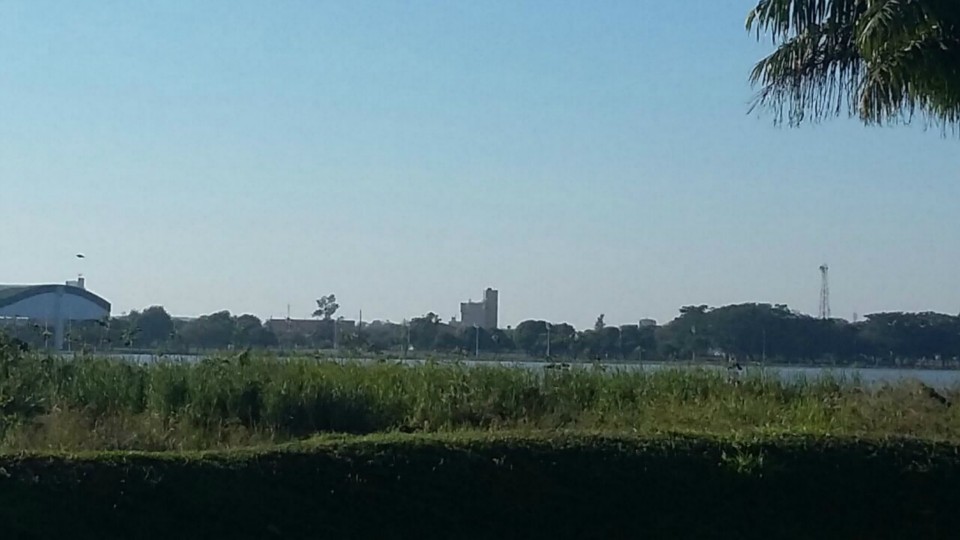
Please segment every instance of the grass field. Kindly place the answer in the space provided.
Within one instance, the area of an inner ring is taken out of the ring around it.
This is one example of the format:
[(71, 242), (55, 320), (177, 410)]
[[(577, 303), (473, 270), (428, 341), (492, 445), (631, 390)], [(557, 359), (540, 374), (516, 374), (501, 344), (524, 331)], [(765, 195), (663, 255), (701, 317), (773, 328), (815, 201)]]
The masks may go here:
[[(828, 379), (783, 381), (774, 376), (751, 375), (735, 385), (723, 373), (696, 369), (620, 372), (586, 369), (532, 371), (493, 366), (470, 367), (439, 363), (413, 367), (389, 363), (367, 364), (320, 362), (310, 358), (279, 360), (268, 357), (226, 357), (194, 363), (161, 362), (141, 365), (99, 358), (62, 359), (30, 355), (5, 357), (0, 366), (0, 449), (11, 451), (34, 450), (195, 450), (272, 445), (326, 433), (452, 432), (461, 431), (577, 431), (626, 435), (699, 434), (727, 437), (818, 435), (869, 437), (907, 436), (942, 441), (960, 441), (960, 414), (917, 383), (864, 388), (855, 381)], [(957, 391), (946, 391), (942, 397), (954, 401)]]

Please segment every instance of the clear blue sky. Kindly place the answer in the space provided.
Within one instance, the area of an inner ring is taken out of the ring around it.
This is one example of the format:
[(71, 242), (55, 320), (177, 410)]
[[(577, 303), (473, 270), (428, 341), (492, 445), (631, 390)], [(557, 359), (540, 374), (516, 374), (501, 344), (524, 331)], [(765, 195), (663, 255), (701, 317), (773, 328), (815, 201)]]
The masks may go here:
[(179, 316), (225, 309), (263, 316), (308, 315), (317, 296), (336, 292), (346, 316), (398, 320), (433, 310), (446, 319), (488, 285), (501, 289), (501, 324), (539, 317), (589, 326), (600, 312), (613, 324), (649, 317), (669, 321), (681, 305), (768, 301), (816, 312), (821, 262), (831, 264), (833, 312), (840, 317), (885, 310), (960, 311), (960, 215), (960, 142), (917, 127), (867, 128), (845, 118), (795, 130), (774, 127), (769, 117), (747, 114), (749, 69), (770, 47), (744, 32), (743, 21), (752, 2), (512, 1), (166, 1), (0, 1), (0, 282), (60, 282), (82, 271), (93, 289), (113, 302), (116, 313), (160, 303)]

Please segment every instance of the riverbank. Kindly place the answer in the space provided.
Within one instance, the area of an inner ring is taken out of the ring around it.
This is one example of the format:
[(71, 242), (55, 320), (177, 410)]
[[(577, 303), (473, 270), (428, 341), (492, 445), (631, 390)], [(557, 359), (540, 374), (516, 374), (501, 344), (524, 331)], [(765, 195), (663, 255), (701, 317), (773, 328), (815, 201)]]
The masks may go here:
[(331, 436), (262, 451), (250, 450), (209, 453), (103, 453), (0, 456), (0, 535), (4, 538), (422, 538), (522, 538), (527, 539), (640, 538), (951, 538), (960, 525), (953, 503), (960, 494), (960, 446), (907, 439), (873, 440), (825, 437), (755, 437), (749, 438), (608, 436), (562, 433), (510, 433)]
[[(561, 356), (547, 357), (516, 353), (496, 353), (482, 352), (478, 355), (412, 351), (408, 353), (382, 352), (374, 354), (354, 351), (338, 351), (334, 349), (263, 349), (253, 353), (258, 356), (277, 358), (300, 358), (309, 357), (319, 360), (369, 362), (400, 362), (409, 363), (450, 362), (526, 366), (541, 366), (555, 364), (582, 366), (597, 365), (638, 369), (645, 367), (726, 367), (735, 362), (719, 356), (703, 356), (692, 359), (631, 359), (615, 356), (599, 358)], [(763, 360), (739, 360), (740, 365), (756, 368), (789, 369), (809, 370), (813, 369), (832, 370), (887, 370), (960, 372), (960, 364), (954, 358), (941, 361), (932, 359), (918, 362), (891, 364), (888, 359), (884, 361), (864, 359), (845, 361), (823, 359), (819, 361), (785, 361), (777, 357), (770, 357)], [(42, 353), (65, 357), (92, 356), (107, 357), (139, 362), (163, 360), (197, 361), (201, 359), (240, 353), (240, 350), (216, 350), (186, 351), (130, 348), (95, 351), (38, 351)]]

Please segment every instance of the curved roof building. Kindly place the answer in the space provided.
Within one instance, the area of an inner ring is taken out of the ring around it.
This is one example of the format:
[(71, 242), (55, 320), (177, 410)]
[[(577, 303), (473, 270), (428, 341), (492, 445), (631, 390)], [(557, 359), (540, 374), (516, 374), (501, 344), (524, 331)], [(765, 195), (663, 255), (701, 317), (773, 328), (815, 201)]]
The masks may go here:
[(110, 315), (111, 306), (108, 301), (85, 289), (84, 279), (80, 279), (61, 285), (54, 284), (32, 285), (0, 285), (0, 318), (27, 319), (45, 322), (54, 325), (54, 343), (57, 348), (62, 348), (64, 325), (66, 321), (99, 320)]

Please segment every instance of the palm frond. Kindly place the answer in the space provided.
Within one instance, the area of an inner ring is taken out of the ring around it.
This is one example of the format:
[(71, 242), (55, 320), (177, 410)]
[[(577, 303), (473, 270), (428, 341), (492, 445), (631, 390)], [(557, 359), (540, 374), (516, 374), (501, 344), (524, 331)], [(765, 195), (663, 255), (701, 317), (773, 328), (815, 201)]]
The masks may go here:
[(808, 120), (817, 121), (846, 112), (868, 123), (886, 124), (911, 121), (915, 116), (923, 117), (926, 122), (956, 127), (960, 122), (960, 0), (761, 0), (747, 18), (747, 30), (756, 30), (758, 39), (768, 33), (776, 46), (775, 51), (757, 64), (750, 76), (751, 82), (760, 89), (750, 109), (761, 107), (774, 111), (775, 121), (795, 125)]

